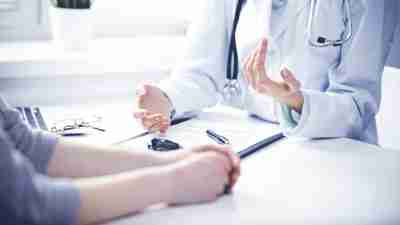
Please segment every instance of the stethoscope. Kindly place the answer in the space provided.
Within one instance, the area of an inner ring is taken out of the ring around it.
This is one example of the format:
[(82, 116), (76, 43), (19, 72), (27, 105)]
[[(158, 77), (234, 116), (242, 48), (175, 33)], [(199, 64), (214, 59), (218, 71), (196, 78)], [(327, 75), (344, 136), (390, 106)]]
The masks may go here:
[[(242, 10), (246, 0), (238, 0), (236, 7), (230, 39), (229, 45), (228, 58), (226, 72), (226, 83), (223, 89), (223, 94), (225, 102), (233, 105), (238, 98), (242, 96), (242, 90), (240, 86), (240, 82), (238, 81), (239, 71), (239, 60), (236, 39), (236, 32)], [(345, 28), (345, 35), (342, 35), (342, 38), (336, 40), (332, 40), (322, 36), (317, 36), (316, 40), (312, 39), (313, 35), (314, 22), (317, 8), (318, 0), (311, 0), (311, 7), (309, 16), (308, 21), (308, 26), (307, 30), (308, 42), (310, 46), (319, 48), (333, 46), (341, 46), (348, 42), (353, 36), (352, 26), (351, 9), (350, 0), (343, 0), (344, 4), (343, 21)], [(278, 8), (284, 6), (288, 0), (278, 0), (273, 2), (273, 8)]]
[(308, 42), (311, 46), (316, 47), (342, 46), (344, 44), (349, 41), (352, 37), (353, 36), (352, 25), (351, 9), (350, 0), (343, 0), (344, 2), (343, 23), (345, 26), (345, 32), (346, 34), (341, 39), (333, 40), (328, 39), (322, 36), (317, 36), (317, 40), (315, 41), (310, 37), (313, 37), (313, 32), (314, 20), (317, 8), (318, 0), (311, 0), (311, 6), (310, 13), (308, 21), (308, 29), (307, 33), (308, 37)]

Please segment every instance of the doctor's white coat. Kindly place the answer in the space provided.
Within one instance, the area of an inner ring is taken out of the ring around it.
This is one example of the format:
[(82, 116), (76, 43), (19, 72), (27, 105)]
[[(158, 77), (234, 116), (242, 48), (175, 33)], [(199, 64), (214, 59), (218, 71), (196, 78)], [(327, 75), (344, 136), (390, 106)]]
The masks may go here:
[[(272, 43), (267, 64), (274, 75), (278, 74), (281, 65), (287, 66), (301, 83), (305, 101), (301, 115), (297, 115), (297, 125), (291, 128), (282, 125), (285, 135), (290, 136), (313, 138), (328, 138), (347, 137), (377, 145), (377, 133), (375, 116), (379, 108), (381, 93), (381, 78), (385, 62), (389, 52), (397, 22), (397, 0), (350, 0), (352, 8), (353, 38), (343, 46), (319, 48), (308, 45), (307, 23), (310, 6), (310, 0), (276, 0), (272, 10), (270, 43)], [(205, 6), (200, 18), (191, 27), (188, 34), (188, 42), (182, 59), (171, 77), (161, 82), (159, 86), (169, 97), (178, 115), (188, 112), (193, 112), (216, 105), (221, 99), (222, 88), (225, 84), (229, 37), (232, 27), (234, 12), (237, 0), (204, 0)], [(262, 16), (260, 10), (263, 0), (248, 0), (242, 11), (237, 33), (237, 41), (241, 63), (254, 48), (265, 30), (259, 20)], [(341, 38), (344, 29), (342, 9), (338, 0), (323, 0), (317, 15), (313, 33), (333, 40)], [(247, 86), (240, 74), (240, 81), (244, 92), (243, 97), (237, 100), (239, 107), (267, 120), (282, 122), (283, 118), (276, 102), (270, 97), (258, 94)]]

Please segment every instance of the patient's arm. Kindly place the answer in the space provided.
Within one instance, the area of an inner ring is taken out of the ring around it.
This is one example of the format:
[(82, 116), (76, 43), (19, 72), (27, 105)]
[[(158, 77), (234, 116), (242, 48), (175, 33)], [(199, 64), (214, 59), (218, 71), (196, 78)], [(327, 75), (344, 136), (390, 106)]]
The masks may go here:
[(230, 177), (230, 182), (233, 187), (240, 175), (240, 161), (238, 157), (228, 146), (203, 145), (183, 150), (164, 153), (134, 149), (126, 149), (114, 147), (103, 147), (70, 142), (60, 139), (56, 146), (48, 167), (48, 175), (52, 177), (79, 178), (84, 178), (109, 175), (132, 171), (137, 169), (171, 164), (205, 152), (209, 152), (220, 153), (224, 155), (229, 159), (233, 168)]
[(104, 222), (139, 211), (149, 206), (163, 202), (168, 202), (171, 194), (171, 182), (168, 173), (164, 170), (156, 168), (151, 168), (133, 172), (123, 173), (116, 175), (92, 178), (86, 178), (73, 181), (80, 193), (80, 198), (81, 202), (77, 220), (77, 224), (95, 224)]
[(200, 153), (202, 154), (193, 155), (187, 159), (167, 166), (147, 168), (132, 172), (128, 172), (119, 174), (94, 178), (83, 178), (74, 182), (80, 194), (80, 207), (78, 211), (78, 224), (93, 224), (103, 222), (139, 211), (147, 207), (158, 203), (181, 204), (205, 202), (214, 200), (223, 192), (225, 185), (229, 183), (229, 175), (233, 169), (227, 157), (222, 154), (215, 152)]
[(109, 175), (133, 170), (146, 167), (157, 166), (164, 165), (176, 161), (176, 157), (169, 157), (164, 154), (140, 150), (129, 150), (121, 148), (111, 147), (103, 147), (70, 142), (60, 139), (59, 143), (57, 144), (49, 165), (48, 172), (49, 176), (56, 177), (79, 178)]

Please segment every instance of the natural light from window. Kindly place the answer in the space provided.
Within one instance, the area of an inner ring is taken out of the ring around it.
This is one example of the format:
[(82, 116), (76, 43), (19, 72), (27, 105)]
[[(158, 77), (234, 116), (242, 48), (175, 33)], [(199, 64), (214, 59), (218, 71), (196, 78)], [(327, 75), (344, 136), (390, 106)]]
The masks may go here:
[(165, 34), (178, 35), (184, 33), (191, 20), (196, 14), (196, 7), (199, 1), (191, 0), (97, 0), (94, 4), (94, 22), (97, 35), (102, 36), (122, 36), (139, 35), (143, 34), (147, 35), (158, 34)]

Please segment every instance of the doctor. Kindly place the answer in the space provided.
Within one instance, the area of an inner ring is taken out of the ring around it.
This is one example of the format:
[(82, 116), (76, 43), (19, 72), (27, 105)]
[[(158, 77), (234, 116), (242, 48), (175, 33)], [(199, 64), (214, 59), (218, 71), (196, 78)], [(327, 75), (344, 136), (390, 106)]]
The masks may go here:
[[(375, 118), (380, 102), (381, 76), (393, 36), (396, 12), (396, 0), (377, 1), (373, 0), (272, 0), (271, 20), (268, 24), (268, 11), (267, 0), (246, 0), (241, 7), (238, 1), (225, 0), (221, 1), (208, 0), (203, 15), (192, 27), (188, 35), (188, 45), (182, 60), (171, 77), (157, 84), (145, 84), (138, 89), (138, 108), (135, 112), (135, 117), (141, 119), (145, 127), (165, 132), (168, 128), (170, 119), (216, 105), (221, 100), (227, 104), (244, 109), (267, 120), (279, 122), (287, 136), (314, 138), (327, 138), (346, 137), (374, 144), (378, 143)], [(237, 47), (237, 59), (232, 48)], [(242, 67), (238, 69), (237, 63), (241, 61)], [(265, 29), (270, 29), (270, 34), (266, 34)], [(240, 16), (236, 15), (240, 8)]]

